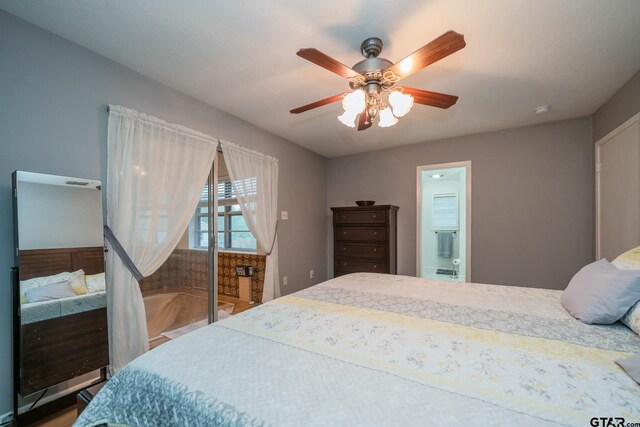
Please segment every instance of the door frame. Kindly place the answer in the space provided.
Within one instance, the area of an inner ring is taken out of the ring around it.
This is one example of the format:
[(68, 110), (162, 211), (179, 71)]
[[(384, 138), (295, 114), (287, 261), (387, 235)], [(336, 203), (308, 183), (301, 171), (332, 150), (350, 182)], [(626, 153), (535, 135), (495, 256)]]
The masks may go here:
[(465, 224), (466, 226), (465, 239), (466, 246), (465, 251), (465, 282), (471, 282), (471, 249), (472, 189), (472, 160), (464, 161), (417, 166), (416, 171), (416, 228), (417, 232), (416, 237), (416, 276), (421, 278), (421, 260), (422, 256), (421, 249), (422, 226), (421, 222), (422, 212), (422, 183), (421, 176), (423, 172), (433, 170), (460, 168), (466, 169), (466, 219)]
[[(640, 113), (637, 113), (615, 129), (597, 141), (595, 145), (595, 154), (594, 158), (595, 168), (595, 246), (595, 256), (596, 260), (601, 259), (601, 226), (600, 222), (601, 212), (601, 185), (600, 181), (601, 167), (600, 158), (601, 156), (600, 151), (601, 147), (620, 133), (636, 123), (636, 122), (640, 121)], [(638, 237), (638, 242), (640, 242), (640, 234)]]

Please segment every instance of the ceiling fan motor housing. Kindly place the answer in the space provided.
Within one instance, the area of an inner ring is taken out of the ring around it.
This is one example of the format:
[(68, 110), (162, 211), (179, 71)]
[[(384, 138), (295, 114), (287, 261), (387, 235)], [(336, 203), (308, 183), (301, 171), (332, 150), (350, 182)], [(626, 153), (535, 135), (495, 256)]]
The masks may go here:
[(381, 39), (374, 37), (370, 37), (363, 41), (361, 45), (361, 51), (365, 59), (354, 65), (352, 69), (360, 74), (357, 78), (350, 79), (350, 85), (353, 90), (370, 84), (375, 83), (380, 86), (384, 83), (383, 78), (385, 71), (394, 64), (387, 59), (378, 57), (382, 50), (383, 45)]
[(381, 39), (377, 37), (369, 37), (362, 42), (361, 47), (361, 53), (365, 58), (376, 57), (381, 53), (383, 47), (383, 43)]
[(359, 62), (352, 67), (352, 69), (360, 74), (357, 77), (349, 79), (351, 89), (356, 89), (372, 83), (374, 83), (380, 86), (391, 86), (393, 82), (388, 82), (383, 78), (385, 75), (385, 70), (394, 64), (390, 61), (383, 58), (375, 58), (371, 58), (365, 59)]

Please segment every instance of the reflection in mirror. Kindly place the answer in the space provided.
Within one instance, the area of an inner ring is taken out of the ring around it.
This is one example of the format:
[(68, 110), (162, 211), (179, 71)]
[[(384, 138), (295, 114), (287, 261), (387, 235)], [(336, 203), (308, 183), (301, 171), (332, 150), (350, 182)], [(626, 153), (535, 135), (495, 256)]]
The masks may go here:
[(60, 384), (108, 365), (108, 350), (101, 182), (94, 180), (74, 178), (18, 171), (14, 176), (18, 272), (19, 336), (15, 344), (19, 350), (19, 394), (24, 397)]

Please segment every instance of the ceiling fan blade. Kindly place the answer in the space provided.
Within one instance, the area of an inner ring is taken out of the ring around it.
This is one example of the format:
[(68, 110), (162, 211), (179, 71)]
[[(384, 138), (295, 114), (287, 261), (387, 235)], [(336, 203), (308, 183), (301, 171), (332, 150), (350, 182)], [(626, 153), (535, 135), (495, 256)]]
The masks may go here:
[(307, 60), (328, 70), (345, 78), (350, 78), (358, 76), (360, 74), (344, 64), (313, 48), (306, 48), (298, 50), (297, 55)]
[(345, 94), (338, 94), (306, 105), (290, 110), (290, 113), (294, 114), (298, 114), (309, 110), (341, 100)]
[(446, 109), (457, 103), (458, 96), (456, 96), (414, 88), (408, 87), (402, 87), (404, 94), (412, 95), (415, 103)]
[(393, 72), (397, 77), (404, 78), (427, 66), (436, 62), (452, 54), (466, 46), (463, 35), (451, 30), (442, 35), (414, 52), (394, 65), (390, 66), (387, 70)]
[(357, 130), (360, 131), (368, 129), (372, 124), (372, 119), (371, 121), (367, 114), (366, 109), (361, 113), (359, 114), (358, 119), (358, 123)]

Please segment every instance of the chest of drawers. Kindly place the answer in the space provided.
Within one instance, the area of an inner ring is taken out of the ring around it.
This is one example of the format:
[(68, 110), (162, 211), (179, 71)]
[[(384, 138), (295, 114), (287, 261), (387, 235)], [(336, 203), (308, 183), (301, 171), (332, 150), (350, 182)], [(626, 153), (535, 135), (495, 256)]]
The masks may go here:
[(357, 207), (332, 207), (333, 217), (334, 243), (334, 277), (356, 272), (375, 272), (391, 274), (397, 274), (397, 215), (398, 207), (391, 205), (379, 205), (381, 206)]

